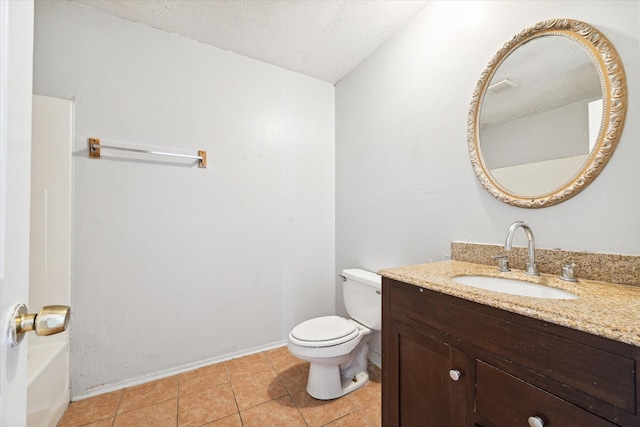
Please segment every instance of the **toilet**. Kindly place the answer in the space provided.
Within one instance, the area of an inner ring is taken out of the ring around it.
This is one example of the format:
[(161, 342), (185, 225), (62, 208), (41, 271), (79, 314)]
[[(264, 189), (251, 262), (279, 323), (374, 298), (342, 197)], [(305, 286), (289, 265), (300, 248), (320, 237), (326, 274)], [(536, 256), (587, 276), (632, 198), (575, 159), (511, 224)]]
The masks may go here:
[(346, 309), (351, 318), (347, 319), (337, 316), (327, 316), (315, 318), (305, 321), (293, 328), (289, 335), (287, 346), (291, 354), (310, 363), (309, 373), (306, 390), (310, 396), (322, 400), (336, 399), (365, 385), (369, 379), (367, 368), (367, 356), (369, 352), (369, 341), (374, 333), (381, 330), (382, 323), (381, 308), (381, 276), (368, 271), (357, 269), (347, 269), (342, 272), (343, 281), (343, 296)]

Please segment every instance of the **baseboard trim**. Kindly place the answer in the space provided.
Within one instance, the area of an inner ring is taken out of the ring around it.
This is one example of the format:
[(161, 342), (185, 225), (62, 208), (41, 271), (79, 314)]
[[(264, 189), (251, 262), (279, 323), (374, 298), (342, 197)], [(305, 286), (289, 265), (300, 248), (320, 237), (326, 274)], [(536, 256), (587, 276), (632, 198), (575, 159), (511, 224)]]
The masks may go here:
[(374, 351), (370, 351), (368, 354), (368, 359), (375, 365), (379, 368), (383, 367), (382, 366), (381, 359), (381, 355), (378, 353)]
[(107, 384), (101, 385), (90, 390), (71, 394), (71, 401), (78, 401), (125, 388), (131, 387), (168, 377), (206, 366), (273, 349), (286, 345), (287, 341), (284, 340), (252, 348), (207, 359), (152, 373)]

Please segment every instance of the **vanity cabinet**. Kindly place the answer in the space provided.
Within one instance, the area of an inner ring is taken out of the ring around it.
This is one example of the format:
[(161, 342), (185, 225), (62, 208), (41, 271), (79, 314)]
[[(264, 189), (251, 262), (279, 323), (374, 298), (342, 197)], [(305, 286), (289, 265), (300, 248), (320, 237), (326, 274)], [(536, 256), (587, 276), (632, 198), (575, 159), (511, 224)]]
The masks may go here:
[(637, 347), (433, 291), (383, 277), (383, 425), (410, 427), (444, 426), (513, 427), (521, 426), (572, 427), (640, 426), (638, 389), (640, 384), (636, 370), (640, 355)]

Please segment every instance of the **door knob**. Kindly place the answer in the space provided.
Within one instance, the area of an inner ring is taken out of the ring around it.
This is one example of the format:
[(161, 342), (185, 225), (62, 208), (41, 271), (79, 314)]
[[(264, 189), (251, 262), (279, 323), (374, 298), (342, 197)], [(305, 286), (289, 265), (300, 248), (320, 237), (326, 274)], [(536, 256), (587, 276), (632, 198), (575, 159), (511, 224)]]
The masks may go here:
[(11, 324), (10, 339), (12, 346), (18, 345), (22, 340), (26, 332), (35, 331), (38, 336), (44, 336), (56, 334), (65, 331), (68, 326), (70, 318), (70, 307), (62, 305), (44, 306), (40, 312), (33, 314), (29, 314), (26, 305), (20, 304), (14, 307)]

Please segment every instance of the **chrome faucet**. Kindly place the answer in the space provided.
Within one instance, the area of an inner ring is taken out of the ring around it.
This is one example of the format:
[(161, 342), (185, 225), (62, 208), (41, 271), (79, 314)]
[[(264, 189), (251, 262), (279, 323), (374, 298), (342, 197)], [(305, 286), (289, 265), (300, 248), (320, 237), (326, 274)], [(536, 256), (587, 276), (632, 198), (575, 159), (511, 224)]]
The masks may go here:
[(532, 232), (529, 226), (522, 221), (515, 221), (509, 228), (506, 239), (504, 247), (507, 252), (511, 251), (512, 247), (512, 243), (513, 235), (516, 230), (521, 227), (525, 232), (527, 236), (528, 242), (528, 248), (529, 260), (526, 265), (525, 274), (535, 276), (539, 275), (537, 268), (537, 264), (535, 260), (535, 250), (534, 237)]

